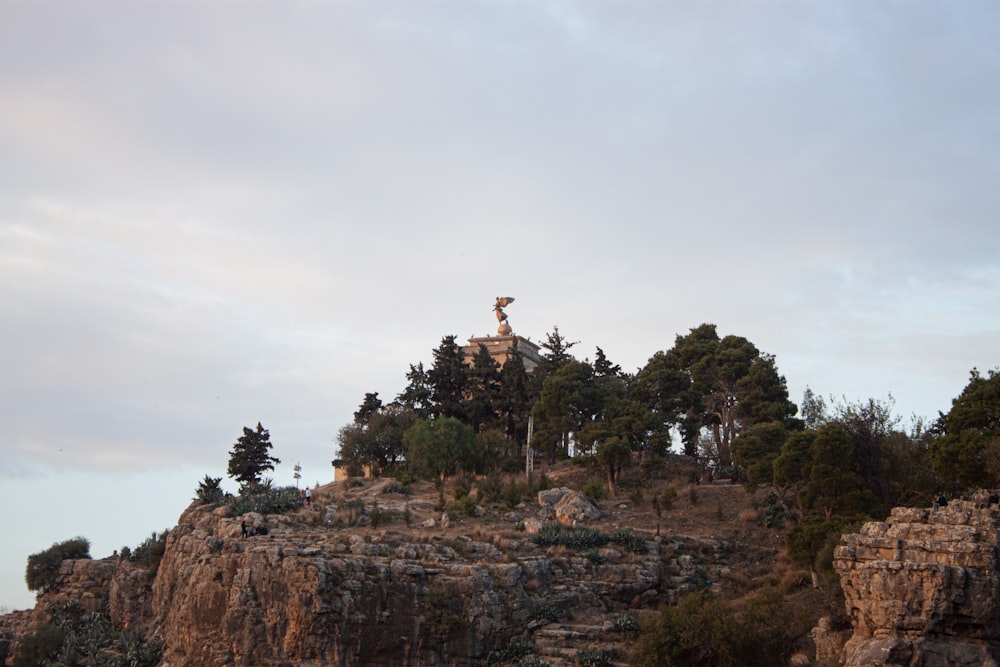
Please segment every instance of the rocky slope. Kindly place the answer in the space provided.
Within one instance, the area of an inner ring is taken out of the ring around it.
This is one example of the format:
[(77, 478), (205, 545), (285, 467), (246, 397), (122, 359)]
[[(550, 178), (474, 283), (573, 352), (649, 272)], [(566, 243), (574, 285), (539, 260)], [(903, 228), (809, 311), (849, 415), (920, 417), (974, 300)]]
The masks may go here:
[(965, 667), (997, 665), (1000, 658), (1000, 510), (997, 495), (981, 491), (968, 500), (956, 500), (939, 509), (895, 508), (886, 521), (866, 523), (859, 533), (845, 536), (836, 550), (834, 564), (839, 574), (854, 632), (845, 647), (844, 658), (847, 667), (878, 665), (937, 666)]
[[(48, 604), (64, 599), (108, 600), (112, 621), (118, 628), (138, 628), (165, 640), (161, 664), (167, 667), (233, 665), (476, 665), (511, 657), (529, 645), (550, 665), (571, 664), (581, 650), (625, 664), (635, 615), (707, 585), (724, 593), (734, 567), (750, 572), (773, 561), (775, 533), (764, 530), (750, 543), (740, 542), (740, 535), (752, 530), (735, 513), (749, 502), (741, 488), (699, 487), (704, 514), (712, 515), (710, 531), (700, 522), (684, 532), (682, 513), (665, 514), (663, 533), (657, 536), (651, 510), (637, 511), (640, 497), (604, 503), (599, 511), (567, 490), (542, 492), (530, 506), (479, 508), (479, 518), (448, 522), (435, 509), (434, 494), (384, 493), (389, 479), (355, 485), (335, 484), (315, 490), (313, 506), (282, 515), (227, 517), (224, 509), (192, 504), (169, 533), (165, 554), (151, 583), (144, 567), (114, 559), (63, 562), (56, 592), (41, 596), (28, 629), (45, 621)], [(583, 549), (537, 545), (531, 533), (556, 520), (632, 538)], [(268, 534), (243, 537), (243, 522), (268, 526)]]

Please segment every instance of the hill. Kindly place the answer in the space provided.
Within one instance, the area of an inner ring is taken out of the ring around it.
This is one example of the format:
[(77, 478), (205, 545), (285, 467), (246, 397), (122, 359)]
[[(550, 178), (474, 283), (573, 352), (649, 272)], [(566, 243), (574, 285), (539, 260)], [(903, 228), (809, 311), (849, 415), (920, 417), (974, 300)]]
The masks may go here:
[[(617, 496), (599, 499), (594, 513), (579, 490), (602, 488), (592, 480), (599, 472), (567, 462), (537, 471), (531, 483), (523, 476), (453, 479), (440, 489), (428, 482), (403, 483), (392, 478), (352, 479), (314, 488), (311, 505), (281, 514), (250, 513), (228, 517), (227, 508), (193, 503), (170, 532), (154, 577), (146, 565), (113, 559), (63, 562), (56, 588), (41, 596), (31, 619), (0, 626), (10, 639), (38, 632), (59, 606), (77, 600), (93, 613), (106, 595), (108, 619), (115, 628), (141, 629), (144, 637), (162, 639), (162, 665), (232, 665), (627, 664), (636, 650), (638, 624), (661, 608), (697, 591), (708, 591), (713, 599), (734, 603), (763, 590), (777, 592), (794, 621), (788, 631), (798, 639), (795, 648), (809, 656), (816, 654), (809, 632), (823, 614), (846, 624), (841, 593), (835, 579), (814, 590), (808, 571), (791, 564), (783, 554), (782, 532), (761, 524), (760, 498), (725, 482), (697, 483), (698, 470), (681, 456), (664, 466), (628, 468), (617, 486)], [(569, 497), (585, 508), (564, 513), (559, 524), (555, 502)], [(241, 524), (268, 531), (244, 538)]]

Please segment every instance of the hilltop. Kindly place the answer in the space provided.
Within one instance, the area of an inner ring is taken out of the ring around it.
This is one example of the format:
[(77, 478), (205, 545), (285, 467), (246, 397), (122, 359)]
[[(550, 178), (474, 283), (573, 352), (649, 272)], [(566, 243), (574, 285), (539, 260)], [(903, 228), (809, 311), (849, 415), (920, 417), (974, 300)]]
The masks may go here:
[[(791, 563), (784, 554), (781, 529), (762, 526), (758, 498), (726, 480), (698, 484), (698, 469), (679, 455), (655, 472), (638, 464), (627, 469), (617, 485), (617, 495), (595, 501), (599, 516), (576, 520), (576, 530), (604, 540), (571, 547), (541, 540), (555, 525), (555, 510), (540, 499), (594, 487), (595, 470), (565, 462), (536, 471), (531, 484), (522, 476), (450, 480), (441, 490), (425, 480), (404, 484), (390, 477), (346, 480), (313, 488), (312, 505), (282, 514), (227, 515), (226, 508), (192, 503), (169, 533), (162, 561), (151, 580), (142, 565), (111, 560), (63, 562), (58, 589), (42, 595), (29, 621), (6, 629), (8, 637), (39, 629), (52, 605), (79, 598), (94, 608), (105, 590), (112, 623), (163, 639), (163, 665), (478, 664), (565, 664), (596, 659), (591, 664), (626, 664), (635, 648), (638, 623), (661, 606), (703, 589), (719, 600), (736, 601), (758, 590), (776, 591), (793, 607), (799, 651), (815, 656), (809, 632), (822, 614), (846, 621), (838, 585), (813, 589), (808, 571)], [(269, 528), (266, 535), (241, 536), (243, 523)]]

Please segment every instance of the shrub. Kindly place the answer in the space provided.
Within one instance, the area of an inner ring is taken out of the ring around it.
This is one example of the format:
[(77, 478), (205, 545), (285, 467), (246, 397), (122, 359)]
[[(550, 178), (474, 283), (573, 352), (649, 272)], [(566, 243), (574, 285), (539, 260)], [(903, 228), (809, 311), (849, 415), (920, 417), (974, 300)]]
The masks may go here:
[(301, 508), (303, 504), (303, 499), (298, 489), (290, 486), (275, 488), (265, 484), (246, 489), (237, 496), (229, 498), (226, 514), (230, 517), (237, 517), (252, 511), (262, 514), (280, 514)]
[(392, 481), (384, 486), (381, 492), (383, 494), (395, 493), (400, 494), (407, 495), (410, 493), (410, 489), (405, 485), (397, 481)]
[(535, 543), (541, 546), (559, 545), (577, 549), (587, 549), (599, 547), (606, 545), (610, 538), (595, 528), (587, 527), (566, 527), (554, 522), (544, 525), (533, 539)]
[(224, 541), (216, 536), (211, 536), (206, 539), (210, 553), (216, 554), (221, 552), (224, 546)]
[(624, 635), (625, 637), (632, 638), (638, 636), (640, 629), (640, 624), (632, 615), (624, 613), (618, 613), (613, 616), (611, 631)]
[(46, 550), (28, 556), (25, 578), (27, 588), (31, 591), (43, 593), (54, 587), (57, 574), (62, 561), (66, 559), (89, 559), (90, 541), (83, 537), (75, 537), (75, 538), (54, 544)]
[(602, 500), (606, 494), (606, 490), (602, 482), (595, 477), (591, 476), (584, 484), (581, 492), (590, 498), (596, 501)]
[(613, 649), (604, 649), (597, 651), (589, 649), (579, 649), (575, 655), (574, 660), (574, 664), (580, 667), (611, 667), (614, 659), (617, 657), (617, 652)]
[(448, 503), (445, 510), (452, 519), (471, 518), (477, 516), (477, 505), (473, 497), (466, 495), (459, 500), (455, 500)]
[(196, 490), (196, 500), (203, 504), (221, 504), (224, 500), (225, 494), (220, 485), (222, 478), (213, 478), (206, 474)]
[(537, 650), (531, 639), (522, 637), (513, 640), (501, 648), (490, 651), (486, 659), (488, 665), (518, 664), (521, 659), (526, 656), (535, 654)]
[(628, 550), (635, 553), (644, 553), (648, 551), (646, 540), (627, 529), (621, 528), (610, 534), (610, 541), (624, 547)]
[(652, 667), (666, 664), (678, 667), (781, 667), (787, 664), (795, 640), (792, 619), (780, 596), (773, 593), (756, 595), (734, 608), (703, 591), (685, 597), (675, 606), (661, 608), (659, 615), (641, 626), (639, 642), (631, 663), (639, 667)]
[(166, 542), (170, 530), (166, 529), (159, 534), (155, 531), (131, 552), (131, 560), (145, 563), (149, 565), (149, 575), (150, 579), (155, 578), (161, 560), (165, 552)]
[(55, 664), (57, 658), (62, 651), (66, 638), (66, 633), (51, 623), (45, 623), (34, 633), (22, 637), (18, 643), (13, 662), (14, 667), (35, 667), (39, 665)]
[(153, 667), (159, 663), (162, 650), (162, 641), (158, 639), (147, 641), (142, 632), (116, 631), (110, 619), (107, 601), (90, 613), (79, 601), (70, 600), (61, 605), (50, 605), (48, 611), (52, 619), (33, 634), (21, 638), (13, 663), (18, 667), (34, 667), (38, 665), (72, 666), (85, 664), (97, 667)]

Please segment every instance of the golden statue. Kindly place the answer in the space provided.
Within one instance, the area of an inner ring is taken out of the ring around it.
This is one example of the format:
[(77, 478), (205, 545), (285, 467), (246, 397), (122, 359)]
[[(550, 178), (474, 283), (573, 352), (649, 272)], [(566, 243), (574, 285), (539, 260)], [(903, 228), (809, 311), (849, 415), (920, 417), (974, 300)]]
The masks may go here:
[(496, 297), (494, 309), (499, 325), (497, 333), (502, 336), (508, 336), (512, 334), (512, 329), (507, 321), (507, 316), (503, 308), (514, 302), (514, 297)]

